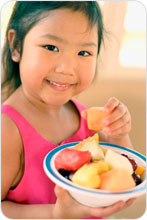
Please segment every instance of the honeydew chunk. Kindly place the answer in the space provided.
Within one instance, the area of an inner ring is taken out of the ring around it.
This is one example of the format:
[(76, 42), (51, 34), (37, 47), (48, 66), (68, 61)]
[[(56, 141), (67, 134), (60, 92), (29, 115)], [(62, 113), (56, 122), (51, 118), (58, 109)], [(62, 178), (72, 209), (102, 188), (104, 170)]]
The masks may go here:
[(92, 159), (93, 160), (100, 160), (104, 159), (104, 155), (103, 151), (100, 146), (99, 146), (95, 140), (94, 140), (90, 142), (85, 142), (85, 143), (80, 150), (83, 151), (89, 151), (91, 153)]
[[(108, 149), (105, 156), (104, 160), (109, 163), (110, 167), (113, 168), (123, 168), (127, 170), (128, 170), (129, 174), (132, 175), (133, 173), (133, 169), (132, 165), (127, 158), (121, 155), (120, 154), (109, 149)], [(124, 178), (125, 180), (125, 177)]]
[(98, 173), (99, 167), (99, 165), (97, 163), (93, 162), (91, 163), (89, 163), (84, 165), (75, 172), (72, 177), (72, 182), (85, 187), (92, 188), (98, 188), (100, 184), (100, 177)]
[(79, 150), (86, 144), (84, 143), (90, 143), (91, 141), (95, 141), (98, 145), (99, 141), (99, 137), (98, 133), (95, 133), (94, 135), (87, 138), (82, 141), (81, 141), (73, 147), (74, 149)]
[(79, 150), (82, 151), (88, 151), (90, 152), (92, 156), (92, 160), (99, 160), (104, 159), (104, 153), (102, 148), (99, 144), (99, 137), (97, 132), (96, 134), (95, 134), (91, 137), (89, 137), (85, 139), (73, 147), (73, 149)]

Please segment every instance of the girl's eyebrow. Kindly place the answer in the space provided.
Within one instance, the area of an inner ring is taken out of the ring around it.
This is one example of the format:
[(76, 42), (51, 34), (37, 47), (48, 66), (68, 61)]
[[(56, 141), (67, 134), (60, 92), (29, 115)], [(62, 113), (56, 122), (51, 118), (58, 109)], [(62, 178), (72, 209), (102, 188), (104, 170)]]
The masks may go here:
[(98, 46), (96, 43), (92, 42), (85, 42), (87, 43), (82, 43), (81, 46), (93, 46), (97, 48)]
[[(55, 40), (59, 42), (61, 42), (65, 44), (69, 43), (64, 39), (54, 35), (48, 33), (43, 35), (42, 34), (41, 38), (47, 38)], [(83, 46), (93, 46), (97, 48), (98, 46), (96, 43), (92, 42), (85, 42), (78, 45)]]
[(67, 43), (66, 40), (63, 39), (57, 36), (47, 33), (47, 34), (42, 35), (41, 38), (47, 38), (55, 40), (60, 42)]

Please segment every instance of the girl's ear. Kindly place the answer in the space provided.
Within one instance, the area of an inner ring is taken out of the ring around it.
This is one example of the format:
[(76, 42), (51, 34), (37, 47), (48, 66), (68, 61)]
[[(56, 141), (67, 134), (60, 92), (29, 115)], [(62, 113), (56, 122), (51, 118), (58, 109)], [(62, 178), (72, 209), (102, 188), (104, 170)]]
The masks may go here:
[(20, 48), (17, 46), (18, 47), (14, 48), (14, 43), (16, 35), (16, 33), (14, 29), (10, 29), (8, 33), (8, 37), (11, 54), (11, 57), (14, 62), (19, 62), (20, 60)]

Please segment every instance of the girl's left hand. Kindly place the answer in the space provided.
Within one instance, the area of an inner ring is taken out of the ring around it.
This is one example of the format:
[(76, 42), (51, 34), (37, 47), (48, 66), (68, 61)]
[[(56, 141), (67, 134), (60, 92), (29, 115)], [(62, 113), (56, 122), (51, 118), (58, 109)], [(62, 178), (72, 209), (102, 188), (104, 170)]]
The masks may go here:
[(96, 208), (86, 206), (79, 203), (71, 197), (71, 196), (68, 191), (67, 191), (56, 185), (55, 189), (55, 193), (57, 197), (57, 201), (53, 209), (53, 219), (74, 219), (89, 218), (89, 216), (102, 217), (107, 217), (113, 215), (113, 214), (126, 208), (132, 204), (135, 199), (135, 198), (130, 199), (125, 202), (123, 201), (119, 201), (116, 203), (112, 205), (105, 207), (94, 207)]
[(131, 116), (129, 112), (127, 107), (117, 99), (113, 97), (111, 97), (107, 102), (104, 107), (104, 111), (107, 113), (111, 113), (103, 120), (103, 132), (108, 136), (115, 139), (116, 138), (121, 138), (123, 137), (130, 132), (131, 128)]

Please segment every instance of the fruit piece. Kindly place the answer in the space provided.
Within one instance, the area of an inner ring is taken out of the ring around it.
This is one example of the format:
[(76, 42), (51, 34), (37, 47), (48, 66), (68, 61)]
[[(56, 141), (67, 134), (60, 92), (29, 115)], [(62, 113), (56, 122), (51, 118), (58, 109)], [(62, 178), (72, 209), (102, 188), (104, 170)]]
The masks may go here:
[(69, 175), (70, 175), (72, 171), (65, 170), (63, 169), (59, 169), (58, 172), (64, 177), (68, 179), (69, 179)]
[(73, 147), (71, 148), (78, 150), (80, 150), (86, 143), (90, 143), (91, 141), (95, 141), (98, 145), (99, 141), (99, 137), (97, 132), (96, 134), (95, 134), (92, 136), (87, 138), (80, 142), (76, 145)]
[(103, 151), (100, 147), (95, 141), (90, 141), (92, 142), (87, 143), (86, 142), (80, 150), (81, 151), (89, 151), (91, 153), (92, 159), (93, 160), (99, 160), (104, 159), (104, 155)]
[(103, 160), (92, 162), (95, 163), (95, 168), (96, 166), (98, 170), (98, 174), (101, 174), (110, 170), (110, 166), (109, 165), (106, 161)]
[(99, 131), (97, 130), (102, 130), (103, 128), (102, 120), (109, 114), (107, 112), (106, 114), (103, 110), (103, 107), (92, 107), (88, 109), (87, 110), (87, 119), (88, 127), (89, 129)]
[(124, 154), (120, 154), (126, 157), (130, 162), (132, 164), (133, 170), (134, 172), (136, 170), (137, 166), (137, 165), (134, 159), (133, 159), (129, 157), (127, 156), (129, 155)]
[(79, 151), (71, 148), (67, 148), (63, 150), (59, 152), (59, 153), (55, 159), (55, 165), (56, 169), (63, 169), (65, 170), (74, 171), (78, 169), (83, 165), (91, 160), (91, 153), (88, 151)]
[(92, 156), (92, 160), (99, 160), (104, 159), (104, 153), (101, 147), (98, 143), (99, 142), (98, 138), (98, 134), (95, 134), (95, 135), (86, 139), (75, 146), (74, 145), (74, 149), (76, 149), (82, 151), (88, 151), (90, 152)]
[(138, 175), (138, 174), (134, 172), (132, 175), (133, 178), (137, 186), (138, 185), (142, 182), (140, 175)]
[(110, 150), (107, 150), (105, 157), (105, 161), (108, 162), (111, 168), (123, 168), (127, 170), (128, 170), (129, 174), (131, 175), (133, 173), (133, 169), (131, 164), (127, 158), (121, 155), (116, 152), (113, 151), (109, 149)]
[(115, 192), (119, 192), (127, 190), (132, 188), (136, 185), (133, 178), (127, 170), (123, 168), (113, 168), (113, 169), (100, 175), (101, 180), (100, 187), (98, 188), (105, 190)]
[(138, 175), (142, 176), (143, 175), (145, 171), (145, 167), (141, 166), (142, 165), (137, 165), (137, 167), (135, 171)]
[(84, 165), (74, 173), (72, 178), (72, 182), (85, 187), (92, 188), (98, 188), (100, 184), (100, 177), (98, 173), (98, 168), (97, 163), (93, 162), (92, 163), (86, 164)]

